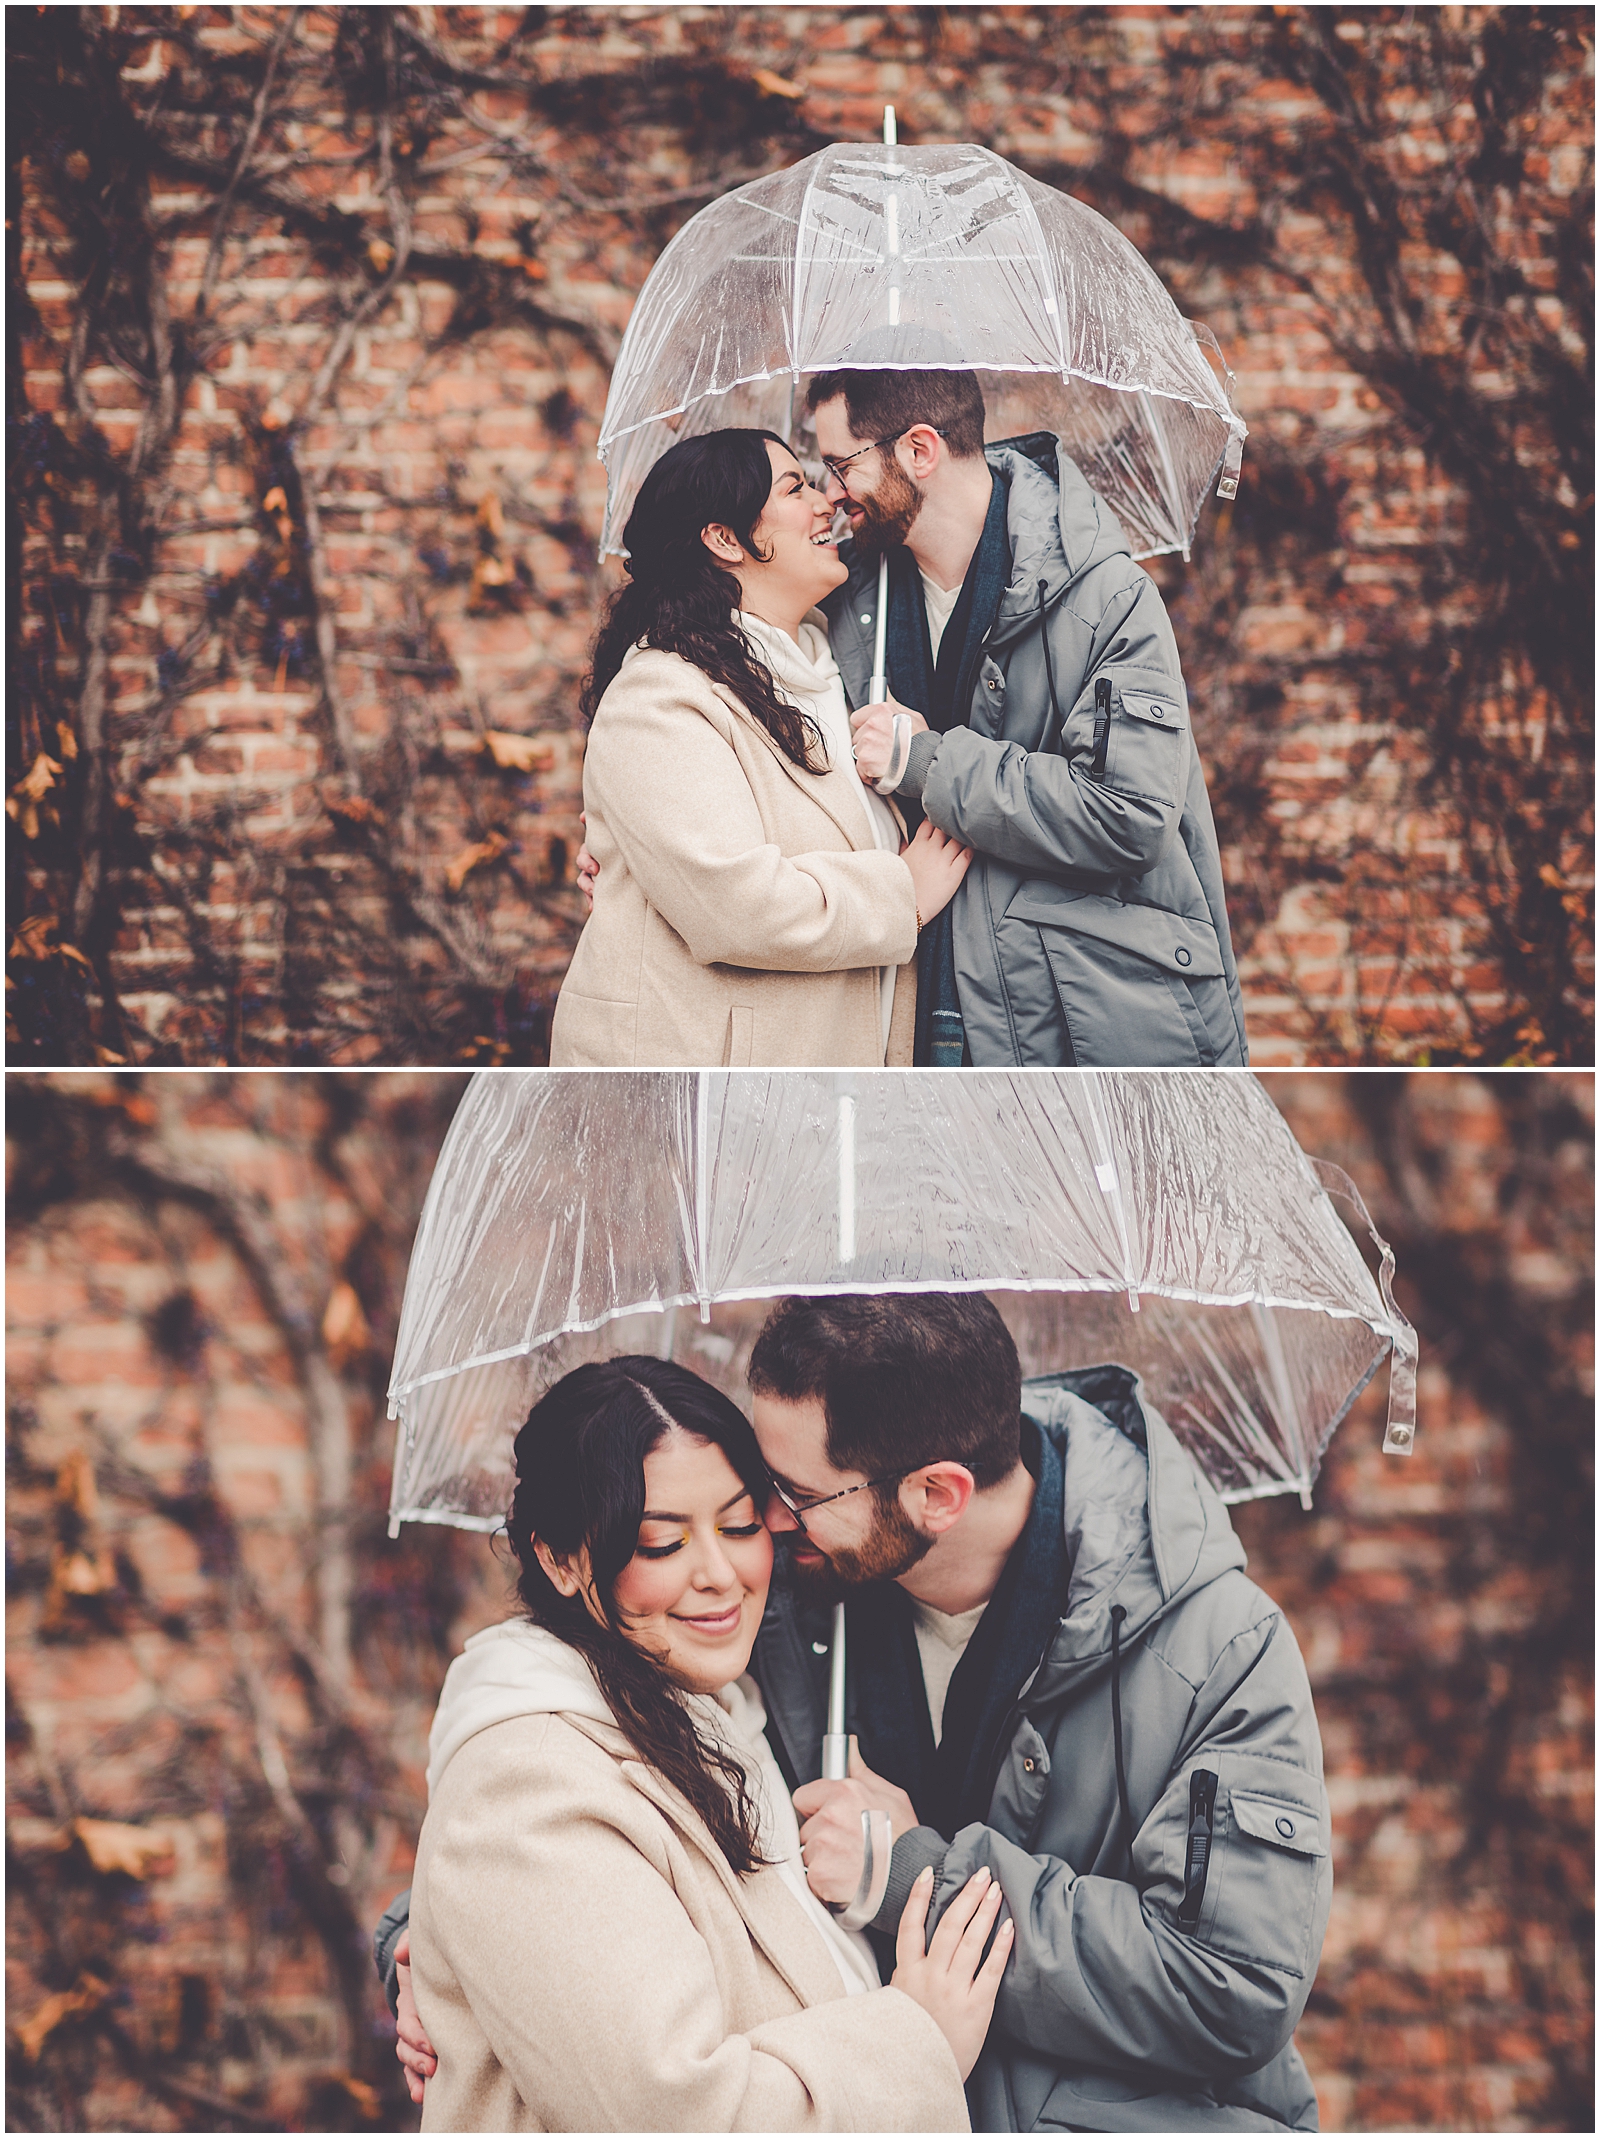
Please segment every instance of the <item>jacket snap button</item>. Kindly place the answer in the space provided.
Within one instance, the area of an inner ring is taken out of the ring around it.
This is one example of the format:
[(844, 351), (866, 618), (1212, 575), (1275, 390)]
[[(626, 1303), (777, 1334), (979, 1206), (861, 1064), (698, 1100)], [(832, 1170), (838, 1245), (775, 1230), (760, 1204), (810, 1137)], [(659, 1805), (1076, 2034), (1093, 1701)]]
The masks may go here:
[(1192, 961), (1192, 955), (1186, 948), (1180, 947), (1174, 951), (1175, 960), (1181, 965), (1187, 967)]
[(1001, 687), (1001, 682), (999, 678), (991, 677), (986, 679), (987, 687), (992, 691), (998, 691)]
[(1277, 1831), (1286, 1838), (1292, 1838), (1295, 1832), (1294, 1822), (1286, 1817), (1279, 1817), (1275, 1822)]
[(1022, 1763), (1025, 1772), (1030, 1773), (1035, 1772), (1036, 1762), (1033, 1757), (1025, 1757)]
[(813, 1653), (819, 1656), (826, 1655), (829, 1651), (828, 1644), (814, 1641), (812, 1644)]
[(860, 622), (864, 625), (870, 625), (873, 620), (871, 613), (862, 613), (860, 617)]
[(1158, 704), (1151, 707), (1151, 717), (1158, 722), (1164, 720), (1164, 711)]

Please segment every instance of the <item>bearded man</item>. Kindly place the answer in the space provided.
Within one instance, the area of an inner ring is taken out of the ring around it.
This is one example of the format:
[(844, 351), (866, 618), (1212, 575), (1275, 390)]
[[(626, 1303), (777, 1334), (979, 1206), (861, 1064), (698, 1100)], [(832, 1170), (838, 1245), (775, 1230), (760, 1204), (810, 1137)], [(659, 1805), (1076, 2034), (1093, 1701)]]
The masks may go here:
[[(1237, 1066), (1248, 1056), (1215, 830), (1173, 632), (1155, 585), (1131, 558), (1121, 525), (1047, 433), (984, 448), (983, 396), (971, 371), (883, 369), (818, 373), (806, 393), (830, 496), (850, 518), (849, 579), (823, 605), (851, 708), (859, 773), (976, 854), (963, 886), (919, 940), (916, 1062), (936, 1065)], [(887, 702), (868, 705), (877, 618), (878, 560), (888, 555)]]

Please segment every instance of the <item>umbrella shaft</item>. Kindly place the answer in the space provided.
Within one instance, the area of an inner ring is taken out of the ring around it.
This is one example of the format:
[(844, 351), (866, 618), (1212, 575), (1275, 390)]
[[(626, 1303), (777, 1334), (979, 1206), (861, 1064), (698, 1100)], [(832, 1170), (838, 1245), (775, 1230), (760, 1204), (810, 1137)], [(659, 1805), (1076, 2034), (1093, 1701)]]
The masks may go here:
[(886, 656), (886, 641), (888, 594), (888, 557), (886, 551), (879, 562), (875, 639), (874, 670), (870, 686), (869, 703), (883, 702), (887, 695)]
[(841, 1601), (835, 1607), (833, 1620), (827, 1729), (822, 1748), (822, 1776), (825, 1780), (846, 1778), (848, 1771), (848, 1741), (846, 1719), (845, 1604)]

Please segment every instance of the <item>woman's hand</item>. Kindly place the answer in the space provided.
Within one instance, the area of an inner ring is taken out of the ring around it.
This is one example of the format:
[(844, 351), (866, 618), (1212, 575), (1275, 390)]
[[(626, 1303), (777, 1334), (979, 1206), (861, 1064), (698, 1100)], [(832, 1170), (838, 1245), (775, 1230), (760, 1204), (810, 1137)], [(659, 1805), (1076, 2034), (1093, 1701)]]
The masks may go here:
[(1009, 1918), (995, 1934), (989, 1958), (979, 1962), (997, 1916), (1003, 1892), (987, 1869), (979, 1869), (950, 1904), (924, 1951), (927, 1913), (934, 1885), (931, 1866), (918, 1875), (905, 1905), (897, 1934), (897, 1965), (890, 1984), (913, 1998), (936, 2022), (953, 2051), (964, 2082), (983, 2047), (1005, 1964), (1014, 1940), (1014, 1924)]
[(861, 708), (851, 715), (854, 753), (859, 776), (865, 783), (874, 784), (886, 775), (893, 752), (893, 725), (895, 713), (904, 714), (910, 719), (912, 734), (925, 731), (929, 724), (920, 713), (899, 704), (891, 696), (886, 701)]
[(951, 900), (969, 868), (973, 851), (949, 837), (925, 818), (900, 856), (911, 872), (915, 889), (917, 909), (923, 925), (933, 919)]
[[(580, 845), (576, 858), (575, 880), (585, 899), (588, 910), (592, 912), (593, 908), (595, 885), (599, 871), (598, 861), (588, 848), (586, 841)], [(586, 812), (580, 812), (580, 824), (586, 827)]]
[(409, 1963), (409, 1930), (403, 1932), (394, 1949), (398, 1979), (396, 2055), (403, 2068), (408, 2093), (414, 2104), (422, 2104), (426, 2080), (437, 2071), (437, 2058), (420, 2021), (411, 1986), (411, 1969)]

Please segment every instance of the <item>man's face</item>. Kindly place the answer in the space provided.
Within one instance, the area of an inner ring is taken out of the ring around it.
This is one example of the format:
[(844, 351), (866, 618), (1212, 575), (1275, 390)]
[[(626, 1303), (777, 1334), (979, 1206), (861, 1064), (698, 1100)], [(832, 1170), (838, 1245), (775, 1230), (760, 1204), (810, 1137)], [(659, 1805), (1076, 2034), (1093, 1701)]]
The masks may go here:
[(874, 1491), (865, 1488), (865, 1473), (835, 1470), (826, 1453), (826, 1414), (820, 1397), (791, 1401), (760, 1393), (754, 1398), (753, 1425), (766, 1464), (801, 1507), (799, 1518), (774, 1493), (765, 1512), (768, 1528), (787, 1546), (795, 1587), (809, 1602), (835, 1602), (844, 1590), (875, 1580), (897, 1578), (918, 1563), (933, 1544), (912, 1523), (897, 1497), (885, 1509)]
[(841, 395), (815, 409), (813, 421), (820, 454), (841, 462), (856, 454), (841, 477), (825, 470), (824, 493), (836, 506), (844, 506), (859, 555), (867, 561), (903, 544), (923, 505), (923, 492), (900, 465), (895, 448), (859, 450), (872, 442), (855, 436), (850, 429), (845, 398)]

